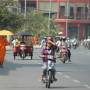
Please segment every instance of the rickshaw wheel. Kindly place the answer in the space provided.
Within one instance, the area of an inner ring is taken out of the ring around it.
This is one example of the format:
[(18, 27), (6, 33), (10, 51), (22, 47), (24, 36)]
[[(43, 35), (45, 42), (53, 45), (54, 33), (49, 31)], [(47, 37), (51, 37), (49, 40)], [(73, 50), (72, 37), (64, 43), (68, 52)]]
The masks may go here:
[(31, 55), (31, 61), (33, 56), (34, 55)]
[(15, 61), (16, 57), (15, 53), (14, 52), (14, 56), (13, 54), (14, 58)]

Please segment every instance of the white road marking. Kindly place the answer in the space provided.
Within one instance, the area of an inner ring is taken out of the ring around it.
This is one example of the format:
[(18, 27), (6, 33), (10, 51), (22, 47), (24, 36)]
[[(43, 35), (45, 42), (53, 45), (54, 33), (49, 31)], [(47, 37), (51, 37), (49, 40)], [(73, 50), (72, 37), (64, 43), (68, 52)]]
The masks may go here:
[(67, 79), (70, 79), (70, 76), (66, 75), (62, 76)]
[(60, 75), (62, 75), (64, 74), (60, 72), (56, 72)]
[(78, 80), (73, 80), (73, 82), (78, 83), (82, 83)]
[(90, 86), (86, 84), (83, 86), (90, 89)]
[(39, 63), (37, 64), (41, 64), (43, 63)]
[(90, 89), (90, 86), (87, 84), (83, 85), (81, 84), (83, 83), (78, 80), (73, 79), (75, 80), (73, 80), (70, 76), (66, 75), (62, 74), (64, 73), (58, 72), (57, 72), (59, 75), (63, 75), (64, 78), (69, 79), (70, 79), (74, 82), (80, 84), (85, 87), (89, 89)]

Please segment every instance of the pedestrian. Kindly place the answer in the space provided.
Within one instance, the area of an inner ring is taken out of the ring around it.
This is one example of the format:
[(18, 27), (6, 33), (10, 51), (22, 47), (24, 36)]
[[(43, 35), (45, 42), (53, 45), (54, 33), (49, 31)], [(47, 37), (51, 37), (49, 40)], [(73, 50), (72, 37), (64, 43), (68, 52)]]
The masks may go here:
[(6, 51), (6, 47), (9, 43), (5, 38), (4, 36), (0, 36), (0, 66), (2, 67), (4, 62)]
[(71, 62), (71, 53), (70, 48), (67, 48), (68, 54), (68, 62)]
[(19, 45), (20, 43), (21, 42), (17, 39), (19, 38), (14, 38), (12, 42), (13, 48)]

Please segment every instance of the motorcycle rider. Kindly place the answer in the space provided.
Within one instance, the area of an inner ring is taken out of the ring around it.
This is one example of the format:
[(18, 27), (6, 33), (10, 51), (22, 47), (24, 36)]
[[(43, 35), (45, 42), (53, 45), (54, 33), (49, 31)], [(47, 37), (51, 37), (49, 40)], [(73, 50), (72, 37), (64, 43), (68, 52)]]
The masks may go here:
[(60, 50), (60, 56), (62, 59), (62, 54), (63, 54), (66, 53), (64, 54), (68, 53), (67, 50), (68, 49), (64, 46), (62, 46)]
[(56, 77), (55, 76), (56, 72), (55, 67), (56, 60), (55, 55), (55, 51), (57, 47), (55, 43), (54, 42), (52, 37), (47, 37), (46, 44), (44, 48), (43, 47), (42, 52), (40, 56), (41, 58), (42, 56), (43, 62), (43, 71), (42, 80), (45, 80), (45, 77), (47, 68), (47, 64), (48, 62), (48, 66), (49, 68), (51, 63), (51, 67), (52, 67), (54, 72), (53, 73), (53, 80), (56, 81), (57, 81)]
[(68, 45), (66, 41), (66, 37), (62, 37), (62, 40), (60, 48), (60, 53), (65, 52), (66, 53), (68, 58), (68, 62), (71, 62), (71, 54), (70, 47), (68, 47)]

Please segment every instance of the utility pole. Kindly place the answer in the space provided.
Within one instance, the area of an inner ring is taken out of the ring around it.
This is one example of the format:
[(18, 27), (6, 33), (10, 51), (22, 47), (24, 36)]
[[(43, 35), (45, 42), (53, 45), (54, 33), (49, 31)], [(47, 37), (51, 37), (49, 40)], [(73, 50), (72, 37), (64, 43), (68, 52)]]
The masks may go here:
[(50, 33), (50, 28), (51, 16), (51, 9), (52, 5), (51, 7), (52, 3), (51, 2), (53, 1), (49, 0), (49, 18), (48, 23), (49, 35)]
[(26, 18), (27, 8), (27, 4), (26, 0), (24, 0), (24, 17), (25, 21), (24, 26), (24, 31), (26, 31)]
[(66, 37), (68, 37), (68, 16), (69, 4), (69, 0), (67, 0), (66, 4), (67, 2), (66, 9), (67, 7), (66, 12)]
[(77, 29), (78, 27), (78, 36), (77, 37), (79, 41), (80, 36), (79, 38), (80, 26), (80, 25), (79, 23)]
[(24, 0), (24, 18), (26, 18), (26, 14), (27, 4), (26, 0)]

